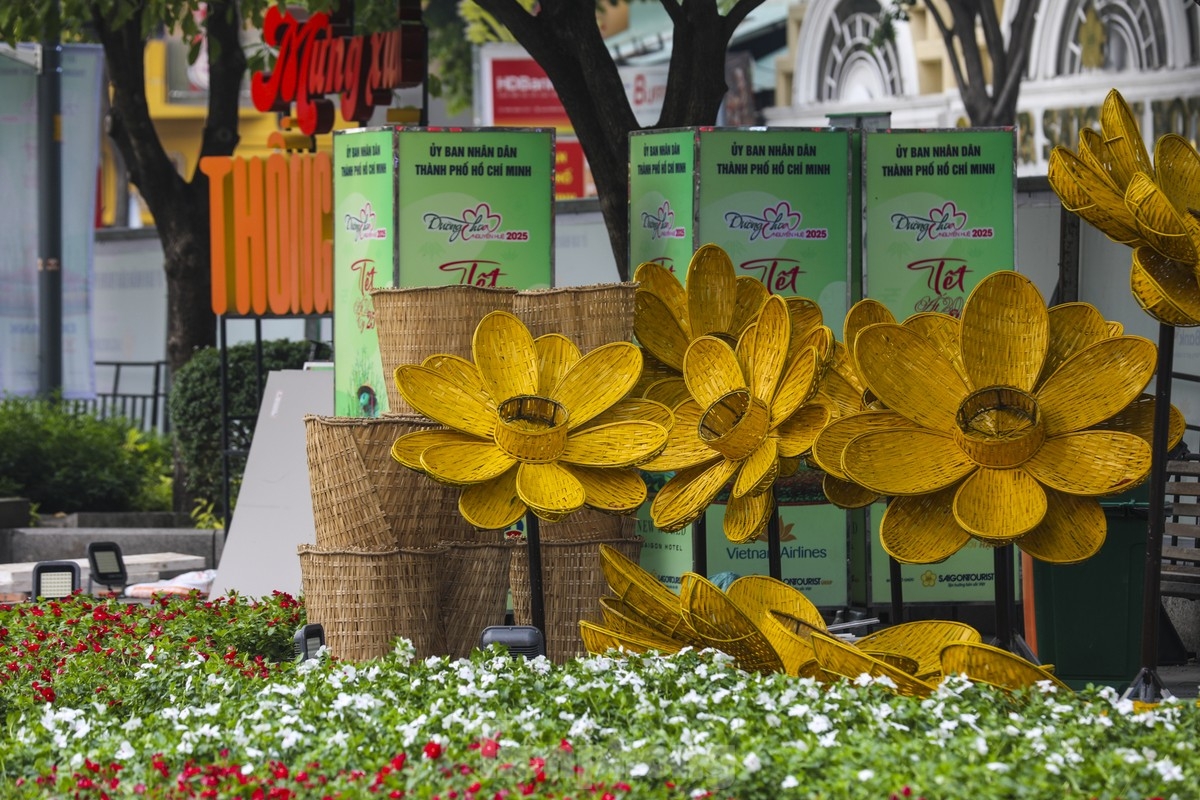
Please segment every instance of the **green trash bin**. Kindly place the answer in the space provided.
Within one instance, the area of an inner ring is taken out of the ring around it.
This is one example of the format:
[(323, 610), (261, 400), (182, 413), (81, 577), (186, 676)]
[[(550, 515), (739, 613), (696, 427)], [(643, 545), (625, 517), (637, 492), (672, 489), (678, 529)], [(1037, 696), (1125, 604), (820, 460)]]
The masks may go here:
[(1143, 594), (1148, 513), (1146, 487), (1141, 488), (1140, 497), (1124, 495), (1104, 504), (1108, 528), (1106, 540), (1098, 554), (1077, 565), (1053, 565), (1034, 560), (1033, 576), (1037, 650), (1040, 662), (1054, 665), (1055, 675), (1076, 690), (1089, 684), (1108, 685), (1122, 692), (1140, 670)]

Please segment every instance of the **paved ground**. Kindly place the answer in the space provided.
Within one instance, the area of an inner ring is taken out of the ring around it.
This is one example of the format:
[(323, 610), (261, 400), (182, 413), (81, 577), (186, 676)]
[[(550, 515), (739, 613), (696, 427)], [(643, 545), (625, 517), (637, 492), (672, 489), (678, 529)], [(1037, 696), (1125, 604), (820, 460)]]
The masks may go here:
[(1195, 698), (1200, 697), (1200, 663), (1191, 660), (1187, 665), (1158, 667), (1156, 673), (1166, 689), (1178, 698)]

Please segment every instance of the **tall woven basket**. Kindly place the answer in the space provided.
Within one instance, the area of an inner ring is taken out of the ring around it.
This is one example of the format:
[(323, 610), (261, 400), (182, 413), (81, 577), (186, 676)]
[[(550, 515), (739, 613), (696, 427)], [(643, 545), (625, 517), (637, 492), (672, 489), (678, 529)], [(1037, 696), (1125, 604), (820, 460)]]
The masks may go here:
[(509, 590), (509, 575), (512, 552), (520, 547), (514, 542), (446, 542), (446, 551), (441, 566), (441, 609), (447, 652), (452, 658), (467, 657), (478, 644), (483, 630), (490, 626), (504, 624)]
[(520, 291), (515, 297), (512, 310), (524, 323), (535, 338), (550, 333), (559, 333), (570, 339), (585, 353), (602, 345), (617, 341), (632, 341), (634, 317), (634, 296), (638, 285), (635, 281), (585, 286)]
[(322, 625), (330, 652), (340, 659), (359, 661), (380, 657), (388, 653), (396, 636), (402, 636), (412, 641), (419, 657), (443, 654), (445, 650), (438, 596), (439, 564), (446, 554), (443, 548), (415, 548), (378, 551), (358, 549), (323, 549), (310, 545), (299, 545), (298, 550), (308, 621)]
[[(602, 572), (599, 552), (600, 544), (608, 544), (636, 562), (639, 558), (644, 538), (636, 537), (586, 541), (542, 541), (541, 552), (543, 583), (546, 653), (549, 658), (561, 663), (587, 652), (579, 630), (580, 620), (598, 622), (603, 618), (599, 601), (607, 592), (607, 585)], [(528, 626), (532, 622), (527, 546), (520, 546), (512, 551), (510, 579), (513, 600), (514, 622)]]
[[(446, 539), (470, 541), (480, 537), (457, 511), (458, 491), (399, 464), (391, 455), (392, 444), (402, 435), (439, 426), (421, 415), (388, 414), (376, 419), (309, 416), (305, 421), (318, 547), (355, 547), (386, 549), (393, 547), (431, 547)], [(379, 527), (380, 513), (386, 532)]]
[(306, 434), (306, 449), (317, 547), (326, 550), (349, 548), (369, 550), (386, 550), (395, 547), (395, 542), (377, 490), (371, 481), (351, 428), (357, 425), (357, 420), (308, 415), (304, 418)]
[(407, 364), (419, 364), (430, 355), (447, 354), (470, 359), (472, 338), (479, 321), (490, 312), (498, 310), (511, 311), (516, 290), (465, 285), (408, 288), (377, 288), (370, 291), (376, 314), (376, 325), (390, 411), (397, 413), (413, 413), (413, 409), (404, 401), (391, 378), (396, 367)]

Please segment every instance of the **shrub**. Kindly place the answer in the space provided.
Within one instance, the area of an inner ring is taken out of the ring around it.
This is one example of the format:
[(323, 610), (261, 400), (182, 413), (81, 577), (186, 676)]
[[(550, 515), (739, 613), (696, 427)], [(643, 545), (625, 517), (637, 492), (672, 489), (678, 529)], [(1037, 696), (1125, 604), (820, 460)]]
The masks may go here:
[(69, 411), (56, 399), (5, 397), (0, 404), (0, 492), (26, 497), (45, 513), (85, 511), (125, 511), (166, 510), (169, 506), (162, 488), (170, 473), (170, 450), (165, 440), (156, 434), (141, 432), (128, 421), (120, 418), (101, 419)]
[[(220, 511), (223, 491), (220, 349), (206, 348), (199, 351), (174, 375), (168, 403), (178, 456), (186, 475), (185, 491), (190, 497), (208, 500)], [(227, 412), (230, 418), (229, 447), (234, 453), (230, 458), (231, 508), (234, 503), (261, 402), (257, 389), (255, 347), (253, 343), (240, 343), (227, 348), (229, 406)], [(263, 383), (269, 370), (299, 369), (314, 356), (312, 343), (303, 341), (274, 340), (262, 342)]]

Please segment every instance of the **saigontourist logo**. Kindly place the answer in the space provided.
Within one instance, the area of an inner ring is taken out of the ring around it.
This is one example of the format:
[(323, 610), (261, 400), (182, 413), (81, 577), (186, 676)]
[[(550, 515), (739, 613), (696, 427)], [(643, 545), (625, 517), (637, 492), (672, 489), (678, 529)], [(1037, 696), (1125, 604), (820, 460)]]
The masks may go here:
[(732, 210), (725, 213), (724, 217), (727, 225), (732, 230), (745, 231), (748, 235), (748, 241), (779, 239), (827, 239), (828, 231), (824, 228), (801, 229), (803, 213), (792, 209), (788, 201), (781, 201), (772, 207), (768, 207), (757, 213)]
[(968, 238), (993, 238), (995, 232), (991, 227), (968, 228), (968, 216), (966, 212), (959, 210), (953, 201), (947, 201), (939, 208), (931, 208), (926, 215), (912, 215), (900, 212), (893, 214), (891, 220), (895, 230), (914, 232), (916, 242), (928, 240)]
[(333, 103), (324, 97), (328, 94), (341, 95), (340, 111), (344, 120), (364, 123), (369, 120), (375, 107), (391, 105), (393, 89), (417, 86), (425, 80), (425, 28), (420, 22), (420, 6), (418, 0), (401, 0), (398, 14), (401, 24), (393, 30), (368, 35), (344, 36), (336, 34), (337, 26), (327, 13), (318, 11), (302, 22), (275, 4), (267, 10), (263, 24), (263, 41), (269, 47), (278, 49), (273, 71), (254, 73), (251, 80), (251, 95), (257, 110), (287, 112), (295, 102), (297, 127), (306, 135), (326, 133), (332, 129), (334, 120)]

